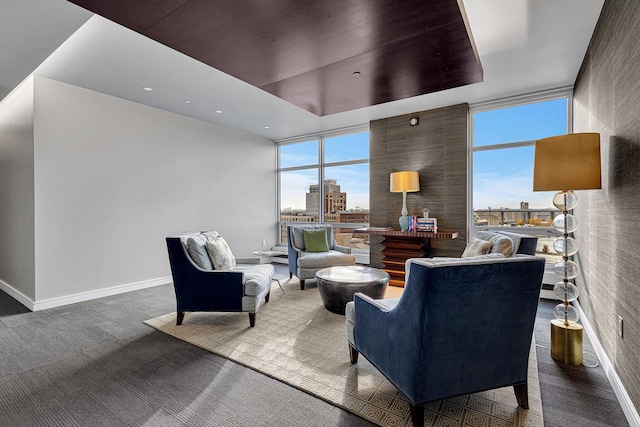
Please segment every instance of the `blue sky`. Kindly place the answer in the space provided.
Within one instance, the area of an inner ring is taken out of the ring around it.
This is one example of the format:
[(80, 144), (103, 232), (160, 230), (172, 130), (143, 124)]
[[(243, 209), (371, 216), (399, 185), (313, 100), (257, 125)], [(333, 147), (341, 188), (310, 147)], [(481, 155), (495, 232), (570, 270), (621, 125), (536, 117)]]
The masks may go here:
[[(369, 164), (364, 164), (329, 167), (325, 168), (325, 179), (335, 179), (343, 192), (347, 192), (347, 208), (369, 208)], [(326, 138), (324, 147), (325, 163), (341, 162), (369, 158), (369, 132), (362, 132), (355, 134)], [(305, 195), (308, 191), (310, 185), (318, 183), (318, 168), (283, 172), (281, 176), (281, 207), (286, 208), (305, 209)], [(306, 143), (283, 145), (280, 150), (281, 168), (311, 165), (317, 165), (319, 157), (319, 142), (315, 140)]]
[[(554, 192), (533, 192), (533, 165), (534, 147), (525, 147), (475, 152), (473, 162), (473, 209), (500, 208), (498, 207), (519, 208), (522, 201), (529, 202), (529, 208), (542, 208), (553, 207), (551, 202)], [(474, 130), (473, 140), (474, 146), (484, 146), (512, 142), (528, 141), (566, 133), (567, 107), (567, 98), (473, 114)]]
[[(506, 149), (474, 152), (473, 171), (474, 209), (499, 208), (519, 208), (522, 201), (529, 202), (529, 208), (544, 208), (553, 207), (551, 202), (554, 192), (533, 192), (532, 187), (534, 147), (530, 146)], [(473, 114), (474, 146), (485, 146), (504, 143), (528, 141), (567, 133), (567, 98), (554, 100)], [(360, 207), (369, 209), (369, 164), (325, 168), (325, 179), (336, 179), (342, 191), (347, 192), (347, 208)], [(325, 162), (330, 163), (369, 158), (369, 132), (325, 138)], [(305, 197), (310, 185), (318, 183), (318, 168), (284, 172), (281, 176), (281, 207), (305, 209)], [(317, 165), (319, 161), (319, 140), (313, 140), (305, 143), (282, 145), (280, 149), (281, 168)]]

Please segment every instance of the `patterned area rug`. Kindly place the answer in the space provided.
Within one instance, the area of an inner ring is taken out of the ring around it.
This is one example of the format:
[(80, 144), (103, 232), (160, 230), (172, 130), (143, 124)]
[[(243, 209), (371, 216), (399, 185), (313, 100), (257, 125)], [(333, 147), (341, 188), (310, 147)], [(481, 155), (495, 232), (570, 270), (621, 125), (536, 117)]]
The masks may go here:
[[(412, 426), (408, 402), (362, 355), (356, 365), (350, 364), (345, 328), (345, 317), (325, 310), (316, 287), (301, 291), (296, 279), (282, 282), (286, 292), (282, 292), (274, 281), (270, 302), (263, 305), (256, 314), (256, 327), (250, 328), (247, 313), (186, 313), (183, 325), (175, 326), (176, 313), (172, 313), (144, 322), (158, 330), (217, 354), (297, 388), (382, 426)], [(543, 426), (543, 421), (535, 349), (533, 342), (529, 364), (529, 410), (518, 409), (512, 387), (467, 395), (428, 404), (425, 408), (425, 426)]]

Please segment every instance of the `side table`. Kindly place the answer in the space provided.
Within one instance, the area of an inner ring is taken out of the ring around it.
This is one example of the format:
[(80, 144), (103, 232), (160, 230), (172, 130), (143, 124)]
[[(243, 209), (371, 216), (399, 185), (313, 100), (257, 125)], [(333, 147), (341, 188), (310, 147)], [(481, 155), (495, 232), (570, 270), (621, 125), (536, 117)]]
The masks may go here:
[(381, 243), (384, 248), (382, 251), (383, 257), (382, 262), (384, 266), (383, 270), (389, 274), (391, 278), (389, 284), (392, 286), (404, 287), (405, 281), (405, 264), (407, 259), (424, 257), (429, 255), (432, 239), (456, 239), (458, 236), (458, 232), (415, 232), (392, 230), (356, 229), (355, 233), (366, 233), (378, 235), (382, 235), (384, 239)]
[(321, 296), (325, 308), (335, 313), (345, 315), (345, 305), (352, 300), (355, 293), (361, 292), (373, 298), (379, 299), (383, 297), (389, 281), (389, 274), (381, 270), (370, 267), (362, 266), (336, 266), (322, 269), (316, 272), (315, 276), (319, 292)]

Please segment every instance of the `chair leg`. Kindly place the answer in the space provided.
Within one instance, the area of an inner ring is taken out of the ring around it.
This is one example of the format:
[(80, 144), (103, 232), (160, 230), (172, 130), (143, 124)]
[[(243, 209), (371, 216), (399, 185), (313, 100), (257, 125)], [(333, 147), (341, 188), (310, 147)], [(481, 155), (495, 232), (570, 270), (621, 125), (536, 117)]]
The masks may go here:
[(412, 421), (412, 425), (415, 427), (424, 427), (424, 405), (422, 405), (416, 406), (410, 403), (410, 409)]
[(357, 349), (350, 343), (349, 342), (349, 346), (350, 360), (352, 364), (356, 364), (358, 360), (359, 353)]
[(266, 294), (265, 298), (265, 302), (269, 302), (270, 295), (270, 291)]
[(292, 279), (293, 275), (292, 271), (291, 273), (290, 271), (289, 278), (290, 279)]
[(305, 280), (306, 279), (300, 279), (300, 289), (303, 290), (304, 290)]
[(256, 315), (255, 313), (249, 313), (250, 327), (255, 327)]
[(177, 312), (176, 325), (181, 325), (183, 321), (185, 313), (186, 312), (181, 312), (179, 311)]
[(524, 384), (514, 385), (514, 390), (519, 407), (523, 409), (529, 409), (528, 400), (528, 384), (525, 382)]

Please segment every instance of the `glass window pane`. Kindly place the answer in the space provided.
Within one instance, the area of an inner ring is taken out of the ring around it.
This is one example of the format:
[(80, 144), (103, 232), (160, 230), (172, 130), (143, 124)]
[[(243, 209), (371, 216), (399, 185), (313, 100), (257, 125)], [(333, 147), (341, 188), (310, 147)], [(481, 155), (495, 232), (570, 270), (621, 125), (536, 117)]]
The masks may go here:
[[(318, 168), (289, 171), (280, 172), (280, 203), (281, 221), (286, 222), (290, 221), (297, 222), (313, 222), (318, 220), (318, 200), (317, 196), (318, 178)], [(312, 190), (315, 189), (315, 199), (314, 201)]]
[(504, 143), (534, 140), (550, 136), (558, 135), (567, 133), (567, 98), (560, 99), (523, 105), (473, 114), (473, 136), (474, 146), (483, 146)]
[(539, 236), (537, 254), (547, 257), (552, 262), (560, 257), (553, 249), (553, 242), (558, 234), (552, 226), (552, 219), (561, 212), (553, 206), (552, 199), (555, 192), (533, 192), (533, 168), (534, 146), (475, 152), (473, 158), (473, 194), (474, 228), (480, 229), (494, 227), (509, 227), (510, 231)]
[(279, 146), (279, 150), (280, 168), (285, 168), (299, 166), (315, 165), (319, 163), (319, 141), (316, 140), (306, 142), (282, 145)]
[(357, 164), (355, 165), (350, 165), (325, 168), (325, 181), (324, 185), (325, 199), (324, 204), (325, 222), (369, 223), (369, 164)]
[[(352, 165), (329, 167), (325, 168), (325, 178), (324, 189), (325, 193), (324, 214), (325, 222), (336, 223), (364, 224), (368, 226), (369, 222), (369, 164)], [(354, 228), (344, 227), (334, 227), (334, 234), (337, 244), (367, 253), (369, 249), (369, 235), (354, 233)]]
[(341, 162), (345, 161), (367, 159), (369, 158), (369, 132), (357, 133), (328, 138), (324, 139), (324, 162), (327, 163)]

